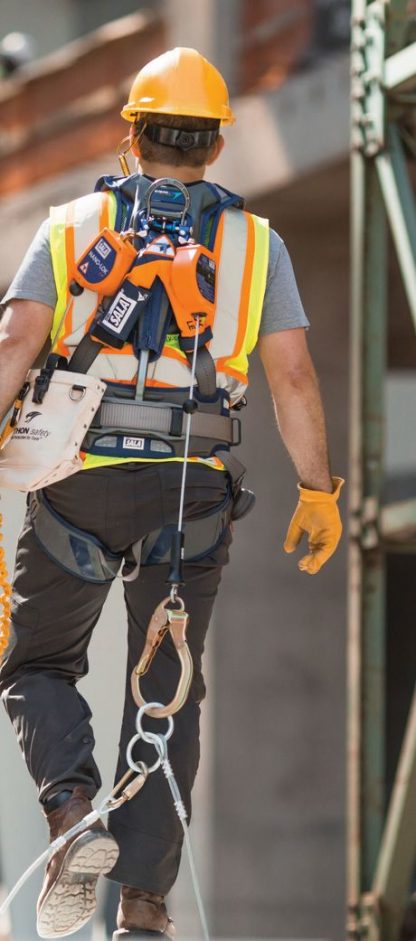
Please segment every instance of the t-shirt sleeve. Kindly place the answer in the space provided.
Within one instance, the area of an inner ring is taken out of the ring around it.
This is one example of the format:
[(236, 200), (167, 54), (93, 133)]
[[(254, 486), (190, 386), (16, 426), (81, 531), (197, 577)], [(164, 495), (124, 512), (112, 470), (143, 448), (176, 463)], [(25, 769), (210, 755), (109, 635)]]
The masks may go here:
[(289, 253), (283, 241), (274, 230), (270, 230), (270, 241), (268, 273), (259, 334), (260, 336), (275, 332), (301, 327), (308, 328), (309, 322), (306, 316), (299, 293)]
[(3, 306), (13, 299), (23, 299), (41, 302), (54, 309), (57, 301), (57, 295), (51, 257), (49, 238), (49, 219), (46, 219), (40, 226), (8, 290), (0, 302)]

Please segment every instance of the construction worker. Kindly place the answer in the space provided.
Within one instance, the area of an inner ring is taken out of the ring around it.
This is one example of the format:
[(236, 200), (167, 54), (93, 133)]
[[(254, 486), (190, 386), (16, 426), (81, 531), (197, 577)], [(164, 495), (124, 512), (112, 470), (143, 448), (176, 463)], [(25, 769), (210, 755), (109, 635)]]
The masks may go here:
[[(193, 244), (208, 246), (204, 263), (216, 277), (215, 317), (210, 332), (198, 334), (195, 398), (198, 404), (191, 444), (184, 508), (185, 521), (197, 520), (200, 539), (203, 521), (215, 517), (217, 528), (198, 552), (185, 542), (184, 587), (181, 592), (190, 615), (189, 641), (195, 672), (188, 700), (177, 716), (169, 753), (188, 813), (199, 754), (198, 733), (200, 703), (204, 696), (201, 660), (204, 640), (230, 542), (230, 518), (243, 514), (248, 497), (228, 460), (230, 450), (229, 415), (238, 416), (247, 383), (247, 355), (257, 343), (275, 404), (280, 432), (299, 476), (299, 501), (283, 548), (294, 551), (304, 533), (309, 536), (309, 551), (299, 563), (300, 570), (314, 575), (334, 552), (342, 532), (337, 503), (342, 480), (330, 476), (323, 409), (306, 341), (307, 322), (285, 244), (266, 222), (244, 211), (242, 198), (204, 180), (205, 168), (215, 162), (225, 145), (219, 128), (234, 121), (225, 83), (216, 69), (194, 49), (174, 49), (152, 61), (138, 73), (122, 115), (130, 124), (129, 148), (139, 164), (138, 172), (124, 178), (102, 177), (93, 194), (52, 210), (50, 218), (41, 226), (3, 302), (4, 313), (0, 326), (0, 415), (4, 416), (48, 337), (52, 337), (53, 350), (86, 372), (80, 354), (97, 318), (97, 294), (70, 285), (78, 260), (102, 229), (120, 230), (135, 224), (135, 245), (153, 258), (171, 252), (169, 180), (178, 181), (172, 202), (189, 194)], [(107, 558), (125, 558), (124, 572), (134, 572), (135, 558), (131, 547), (154, 534), (138, 578), (125, 582), (129, 645), (126, 697), (121, 731), (117, 781), (126, 769), (126, 747), (135, 731), (136, 707), (131, 694), (129, 676), (143, 646), (150, 615), (165, 594), (169, 563), (160, 538), (174, 526), (178, 510), (183, 460), (183, 433), (160, 435), (149, 423), (146, 430), (113, 417), (110, 429), (104, 420), (92, 426), (82, 446), (83, 470), (44, 489), (41, 504), (32, 493), (18, 546), (12, 612), (11, 638), (0, 676), (2, 694), (54, 839), (87, 814), (102, 780), (93, 758), (92, 714), (75, 684), (87, 672), (87, 647), (111, 583), (109, 579), (91, 579), (81, 557), (69, 562), (52, 534), (48, 543), (37, 530), (39, 506), (74, 540), (92, 538)], [(160, 771), (136, 798), (109, 816), (108, 831), (96, 824), (54, 854), (48, 865), (38, 907), (38, 932), (43, 938), (62, 937), (79, 929), (94, 914), (96, 878), (103, 873), (122, 886), (115, 937), (174, 937), (164, 900), (176, 878), (181, 854), (181, 829)], [(190, 350), (179, 309), (173, 310), (159, 281), (147, 292), (145, 312), (124, 344), (93, 343), (89, 371), (106, 382), (114, 408), (133, 402), (141, 382), (141, 404), (153, 416), (164, 402), (182, 405), (189, 398)], [(143, 686), (147, 701), (165, 702), (178, 680), (174, 648), (165, 641)], [(144, 212), (153, 180), (169, 179), (152, 191), (160, 209)], [(149, 760), (149, 746), (138, 742), (136, 760)], [(149, 223), (164, 220), (149, 244)], [(186, 205), (178, 240), (186, 241)], [(107, 241), (100, 249), (103, 259), (109, 250)], [(147, 332), (142, 329), (150, 305)]]

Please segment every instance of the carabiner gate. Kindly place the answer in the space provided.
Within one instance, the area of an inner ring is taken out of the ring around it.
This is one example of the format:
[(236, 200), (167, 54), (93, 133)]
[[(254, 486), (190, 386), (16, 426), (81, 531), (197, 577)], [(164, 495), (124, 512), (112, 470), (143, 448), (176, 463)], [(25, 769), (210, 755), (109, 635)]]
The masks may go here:
[(189, 615), (185, 612), (183, 599), (177, 598), (177, 602), (180, 606), (179, 610), (165, 607), (172, 602), (169, 596), (157, 606), (148, 626), (145, 645), (140, 660), (132, 672), (131, 681), (133, 698), (138, 707), (145, 705), (147, 701), (143, 698), (140, 688), (140, 678), (147, 672), (158, 649), (165, 635), (169, 631), (176, 649), (181, 668), (181, 673), (176, 692), (171, 702), (162, 708), (149, 710), (148, 715), (157, 718), (163, 718), (175, 714), (184, 704), (188, 695), (193, 675), (193, 662), (186, 639), (186, 632), (189, 619)]

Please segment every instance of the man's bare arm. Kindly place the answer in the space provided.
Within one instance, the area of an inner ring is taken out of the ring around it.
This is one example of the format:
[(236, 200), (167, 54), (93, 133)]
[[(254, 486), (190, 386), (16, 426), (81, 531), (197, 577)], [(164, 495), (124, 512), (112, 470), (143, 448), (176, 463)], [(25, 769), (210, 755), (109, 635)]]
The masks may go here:
[(300, 328), (265, 335), (259, 339), (259, 351), (274, 402), (278, 426), (285, 445), (294, 463), (300, 479), (304, 487), (323, 491), (333, 492), (329, 465), (324, 413), (316, 375), (308, 349), (304, 329)]
[(33, 301), (16, 299), (10, 302), (6, 308), (0, 321), (0, 421), (4, 417), (23, 384), (27, 373), (46, 341), (51, 329), (53, 317), (53, 310), (44, 304)]
[(306, 533), (308, 537), (309, 553), (298, 561), (299, 570), (315, 575), (334, 552), (341, 536), (342, 528), (337, 503), (343, 479), (330, 476), (324, 414), (316, 375), (307, 346), (303, 328), (263, 336), (260, 340), (260, 353), (274, 401), (278, 425), (284, 442), (293, 460), (300, 478), (299, 491), (299, 501), (290, 523), (284, 545), (285, 552), (294, 552)]

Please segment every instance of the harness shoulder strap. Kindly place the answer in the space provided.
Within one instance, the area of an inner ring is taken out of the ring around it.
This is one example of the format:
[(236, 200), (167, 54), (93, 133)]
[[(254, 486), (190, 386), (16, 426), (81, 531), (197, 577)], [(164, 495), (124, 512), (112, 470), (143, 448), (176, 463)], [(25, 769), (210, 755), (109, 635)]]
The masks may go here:
[[(211, 398), (216, 395), (217, 385), (215, 362), (206, 346), (202, 346), (197, 352), (196, 361), (196, 368), (195, 373), (198, 385), (198, 390), (201, 396), (205, 398)], [(192, 353), (186, 353), (190, 366), (192, 361)]]

